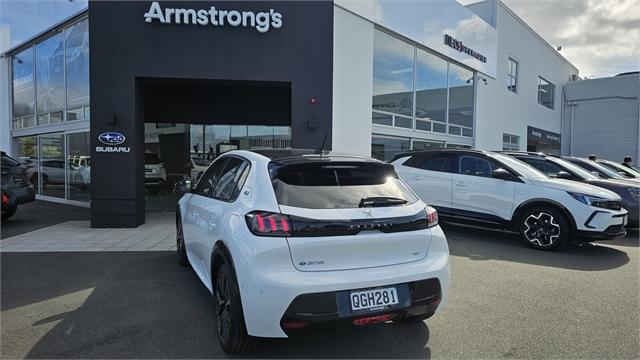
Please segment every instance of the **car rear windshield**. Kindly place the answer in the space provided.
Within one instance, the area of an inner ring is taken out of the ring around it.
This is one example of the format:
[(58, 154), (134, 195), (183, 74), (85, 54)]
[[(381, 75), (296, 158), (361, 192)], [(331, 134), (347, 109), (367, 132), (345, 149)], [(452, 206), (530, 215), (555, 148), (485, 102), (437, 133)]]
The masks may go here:
[(2, 153), (1, 160), (2, 167), (3, 166), (18, 166), (20, 163), (16, 160), (12, 158), (4, 153)]
[(342, 208), (354, 208), (370, 206), (394, 206), (414, 203), (418, 200), (403, 182), (399, 180), (391, 165), (386, 164), (355, 162), (328, 162), (326, 163), (310, 163), (292, 164), (280, 167), (272, 172), (272, 181), (276, 197), (280, 205), (305, 208), (321, 209)]
[(145, 164), (152, 165), (156, 165), (162, 163), (161, 159), (156, 154), (152, 153), (145, 153)]

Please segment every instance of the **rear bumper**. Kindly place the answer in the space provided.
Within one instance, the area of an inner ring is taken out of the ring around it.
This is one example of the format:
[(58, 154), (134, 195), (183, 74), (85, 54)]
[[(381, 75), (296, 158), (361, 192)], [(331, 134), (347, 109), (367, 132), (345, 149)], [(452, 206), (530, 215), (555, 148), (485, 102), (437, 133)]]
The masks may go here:
[(428, 317), (432, 316), (435, 312), (442, 299), (442, 289), (438, 278), (433, 278), (407, 283), (410, 294), (410, 305), (394, 309), (381, 310), (357, 314), (339, 314), (337, 298), (341, 292), (328, 292), (305, 294), (297, 296), (288, 307), (281, 320), (281, 327), (285, 333), (292, 328), (308, 327), (323, 323), (340, 322), (353, 322), (354, 320), (387, 314), (393, 319), (399, 319), (409, 316), (415, 316), (424, 315)]
[(34, 186), (30, 185), (24, 187), (4, 188), (2, 191), (7, 194), (9, 198), (9, 202), (6, 206), (9, 208), (22, 204), (34, 201), (35, 199), (35, 191)]
[[(432, 240), (426, 257), (420, 260), (402, 264), (369, 268), (337, 271), (323, 271), (307, 272), (296, 270), (292, 264), (288, 248), (280, 247), (274, 251), (265, 252), (266, 259), (254, 258), (245, 260), (253, 266), (235, 266), (237, 277), (239, 282), (243, 308), (247, 330), (250, 335), (260, 337), (287, 337), (281, 326), (282, 321), (290, 318), (317, 323), (338, 320), (335, 308), (337, 307), (336, 292), (379, 287), (402, 284), (413, 284), (413, 294), (418, 295), (425, 286), (419, 285), (423, 280), (438, 284), (440, 301), (429, 302), (430, 298), (422, 302), (417, 298), (412, 298), (411, 306), (391, 311), (398, 316), (403, 316), (408, 313), (416, 315), (428, 313), (435, 314), (446, 304), (450, 270), (449, 265), (449, 251), (445, 237), (440, 227), (433, 227), (432, 232)], [(317, 302), (321, 298), (324, 308), (315, 308), (312, 304)], [(302, 306), (298, 302), (308, 298), (315, 299), (311, 303), (304, 301)], [(436, 286), (431, 286), (429, 291), (436, 292)], [(377, 314), (371, 312), (368, 316)]]

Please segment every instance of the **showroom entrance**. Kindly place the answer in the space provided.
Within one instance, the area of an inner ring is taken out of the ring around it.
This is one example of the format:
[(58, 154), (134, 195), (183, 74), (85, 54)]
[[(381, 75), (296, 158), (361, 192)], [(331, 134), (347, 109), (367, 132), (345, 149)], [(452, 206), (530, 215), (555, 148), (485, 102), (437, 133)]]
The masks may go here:
[(174, 211), (179, 197), (173, 193), (173, 185), (178, 181), (188, 178), (196, 180), (211, 162), (226, 151), (239, 150), (291, 149), (291, 85), (285, 82), (264, 82), (168, 79), (139, 79), (142, 114), (144, 121), (144, 168), (139, 170), (144, 171), (145, 211)]

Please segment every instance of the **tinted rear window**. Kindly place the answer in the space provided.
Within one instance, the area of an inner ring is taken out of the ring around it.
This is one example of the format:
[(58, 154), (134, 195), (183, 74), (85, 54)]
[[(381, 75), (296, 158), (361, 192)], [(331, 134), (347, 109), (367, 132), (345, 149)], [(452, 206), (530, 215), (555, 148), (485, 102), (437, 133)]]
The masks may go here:
[(398, 178), (390, 164), (364, 163), (330, 162), (332, 163), (308, 163), (288, 165), (277, 169), (272, 175), (272, 181), (275, 193), (279, 204), (289, 206), (305, 208), (325, 209), (336, 208), (358, 208), (363, 198), (390, 197), (404, 200), (409, 204), (418, 200), (405, 185)]

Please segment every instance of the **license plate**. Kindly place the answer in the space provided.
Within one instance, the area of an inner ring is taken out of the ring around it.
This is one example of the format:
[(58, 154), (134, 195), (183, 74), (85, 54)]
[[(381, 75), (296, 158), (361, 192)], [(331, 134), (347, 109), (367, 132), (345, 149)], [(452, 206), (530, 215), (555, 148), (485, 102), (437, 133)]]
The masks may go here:
[(146, 169), (145, 167), (145, 173), (150, 173), (154, 171), (151, 169)]
[(398, 294), (395, 287), (388, 288), (383, 288), (360, 291), (355, 291), (350, 293), (351, 307), (352, 311), (371, 310), (382, 309), (387, 306), (395, 305), (399, 303)]

